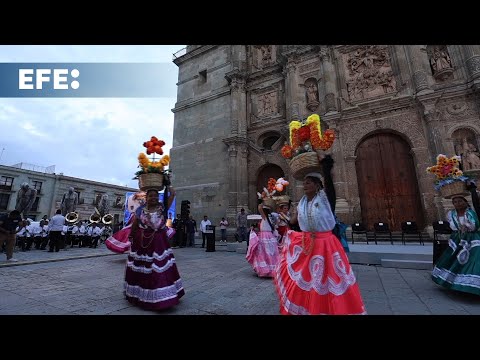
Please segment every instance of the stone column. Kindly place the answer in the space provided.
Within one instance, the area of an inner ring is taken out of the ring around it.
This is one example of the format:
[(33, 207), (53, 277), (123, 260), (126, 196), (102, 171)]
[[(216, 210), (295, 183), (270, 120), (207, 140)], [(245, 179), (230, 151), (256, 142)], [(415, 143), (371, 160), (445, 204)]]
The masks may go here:
[(466, 62), (468, 74), (470, 78), (474, 80), (480, 78), (480, 45), (463, 45), (466, 57)]
[(427, 106), (424, 110), (424, 115), (423, 117), (425, 124), (430, 151), (430, 160), (432, 161), (432, 165), (436, 163), (436, 156), (441, 153), (445, 154), (444, 139), (447, 136), (444, 136), (440, 133), (441, 129), (441, 123), (439, 115), (436, 111), (435, 106)]
[(347, 189), (346, 197), (350, 205), (350, 214), (351, 218), (350, 221), (360, 221), (362, 218), (359, 193), (358, 187), (358, 183), (356, 175), (356, 166), (355, 164), (357, 156), (347, 156), (345, 160), (346, 181)]
[(297, 97), (297, 80), (296, 71), (297, 67), (295, 58), (291, 54), (287, 60), (287, 64), (285, 65), (284, 72), (286, 88), (286, 110), (287, 118), (288, 122), (295, 120), (300, 120), (299, 107), (299, 103)]
[(231, 135), (237, 135), (246, 136), (246, 130), (247, 125), (246, 118), (246, 103), (245, 82), (244, 78), (240, 73), (230, 74), (231, 100)]
[(431, 174), (426, 172), (427, 167), (434, 165), (434, 163), (430, 163), (428, 155), (428, 149), (424, 147), (419, 148), (412, 148), (411, 153), (413, 156), (416, 169), (416, 174), (423, 210), (424, 208), (425, 222), (426, 227), (431, 226), (432, 222), (437, 220), (437, 215), (442, 209), (437, 209), (438, 203), (434, 198), (439, 195), (434, 189), (434, 185), (435, 177)]
[(235, 222), (235, 218), (237, 211), (238, 196), (237, 187), (237, 147), (234, 143), (230, 143), (228, 148), (229, 162), (229, 172), (228, 185), (229, 189), (228, 196), (227, 220), (232, 226)]
[(336, 74), (334, 65), (332, 61), (331, 54), (331, 49), (325, 48), (321, 50), (320, 56), (322, 63), (323, 76), (323, 80), (325, 91), (325, 105), (326, 113), (333, 112), (337, 111), (336, 94), (337, 94), (336, 81)]
[(241, 156), (237, 156), (237, 172), (236, 176), (237, 186), (237, 208), (241, 207), (248, 208), (248, 153), (248, 146), (246, 142), (238, 145), (239, 155)]
[(409, 55), (410, 61), (412, 68), (414, 87), (416, 94), (420, 95), (432, 92), (432, 91), (428, 83), (426, 70), (424, 65), (426, 54), (422, 53), (421, 49), (419, 45), (410, 45), (407, 47), (409, 50)]
[(334, 165), (332, 173), (333, 179), (336, 195), (336, 212), (339, 217), (343, 220), (345, 220), (345, 215), (349, 214), (348, 203), (345, 196), (346, 192), (346, 184), (344, 176), (344, 166), (343, 154), (341, 145), (342, 143), (341, 134), (337, 127), (336, 128), (336, 123), (332, 122), (330, 124), (330, 129), (335, 130), (335, 139), (334, 143), (332, 147), (329, 151), (331, 154), (334, 161)]

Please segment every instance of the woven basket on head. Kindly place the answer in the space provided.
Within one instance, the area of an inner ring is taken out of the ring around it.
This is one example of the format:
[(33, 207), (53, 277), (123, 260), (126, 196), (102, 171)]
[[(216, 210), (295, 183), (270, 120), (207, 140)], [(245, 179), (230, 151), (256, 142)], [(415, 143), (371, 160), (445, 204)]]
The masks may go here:
[(264, 206), (268, 206), (273, 212), (276, 208), (276, 203), (274, 199), (270, 198), (264, 198), (262, 202)]
[(440, 189), (441, 196), (446, 199), (450, 199), (454, 197), (455, 196), (464, 196), (469, 195), (469, 193), (466, 189), (466, 185), (465, 182), (461, 181), (455, 181), (455, 182), (442, 186)]
[(142, 174), (138, 176), (139, 186), (140, 190), (144, 191), (148, 191), (150, 189), (154, 189), (159, 190), (163, 189), (163, 174), (155, 173), (145, 173), (147, 174)]
[(307, 152), (296, 156), (290, 161), (290, 166), (293, 177), (298, 180), (303, 180), (306, 174), (313, 172), (318, 172), (320, 169), (320, 165), (317, 154), (316, 152)]

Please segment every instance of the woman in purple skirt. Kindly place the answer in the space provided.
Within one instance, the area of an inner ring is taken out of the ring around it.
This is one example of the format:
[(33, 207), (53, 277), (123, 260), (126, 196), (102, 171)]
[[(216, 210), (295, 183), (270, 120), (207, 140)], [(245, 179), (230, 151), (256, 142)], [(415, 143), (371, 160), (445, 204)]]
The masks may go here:
[[(167, 238), (166, 220), (164, 216), (164, 207), (159, 201), (158, 189), (151, 189), (147, 191), (146, 204), (137, 209), (129, 238), (132, 244), (126, 267), (124, 288), (126, 297), (128, 301), (146, 310), (158, 310), (167, 308), (178, 304), (180, 299), (185, 293), (172, 250), (169, 245)], [(170, 188), (170, 195), (168, 199), (168, 207), (169, 209), (175, 195), (174, 188)]]

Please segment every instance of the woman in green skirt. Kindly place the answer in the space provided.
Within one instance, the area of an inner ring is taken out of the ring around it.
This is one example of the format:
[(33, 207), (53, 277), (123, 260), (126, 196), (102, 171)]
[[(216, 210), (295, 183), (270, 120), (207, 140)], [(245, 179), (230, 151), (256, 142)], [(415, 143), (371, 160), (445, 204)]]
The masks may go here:
[(462, 196), (456, 196), (452, 198), (452, 202), (455, 209), (448, 212), (448, 218), (450, 226), (453, 231), (449, 241), (449, 246), (437, 261), (432, 272), (432, 278), (434, 282), (449, 289), (480, 295), (480, 224), (477, 214), (470, 208), (466, 199)]

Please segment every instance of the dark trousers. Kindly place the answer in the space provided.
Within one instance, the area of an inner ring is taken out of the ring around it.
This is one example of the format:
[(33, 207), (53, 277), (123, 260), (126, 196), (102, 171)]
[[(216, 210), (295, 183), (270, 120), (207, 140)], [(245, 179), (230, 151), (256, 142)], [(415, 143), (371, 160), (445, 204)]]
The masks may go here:
[(195, 232), (190, 232), (192, 233), (188, 233), (188, 242), (187, 246), (194, 247), (195, 245)]
[(207, 236), (207, 234), (203, 232), (202, 233), (202, 249), (205, 245), (205, 243)]
[(40, 249), (40, 248), (42, 241), (42, 237), (40, 236), (35, 236), (34, 239), (35, 249)]
[(61, 244), (62, 240), (62, 236), (61, 231), (50, 231), (49, 236), (50, 237), (49, 250), (50, 252), (54, 251), (58, 252), (60, 249)]

